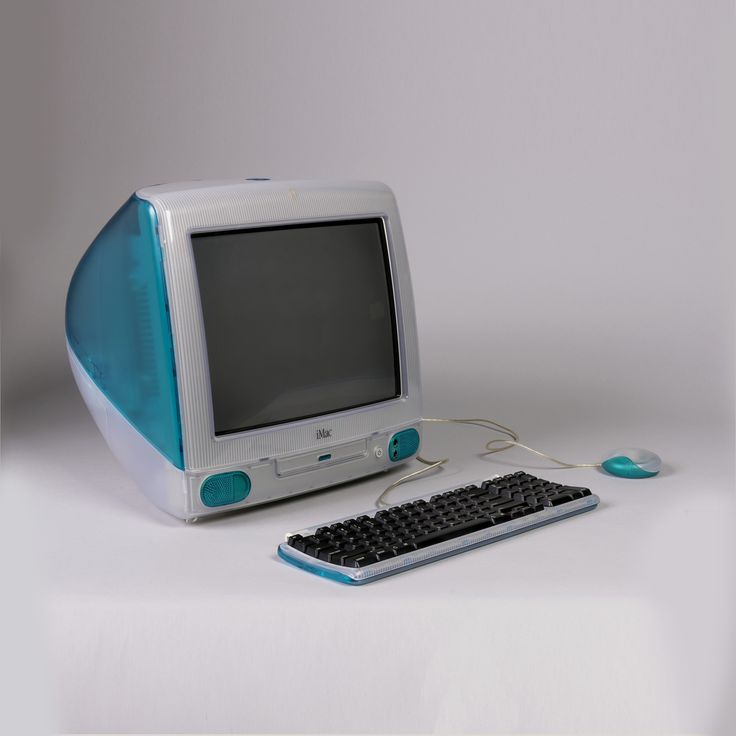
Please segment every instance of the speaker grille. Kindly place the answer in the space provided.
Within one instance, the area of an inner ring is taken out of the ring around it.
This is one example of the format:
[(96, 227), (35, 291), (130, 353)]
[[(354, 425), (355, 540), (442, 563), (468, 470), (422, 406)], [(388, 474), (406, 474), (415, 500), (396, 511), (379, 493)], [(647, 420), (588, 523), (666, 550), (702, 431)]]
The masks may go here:
[(233, 504), (243, 501), (249, 494), (251, 487), (251, 482), (248, 475), (240, 471), (210, 475), (203, 483), (200, 490), (200, 495), (203, 505), (210, 507), (215, 507)]

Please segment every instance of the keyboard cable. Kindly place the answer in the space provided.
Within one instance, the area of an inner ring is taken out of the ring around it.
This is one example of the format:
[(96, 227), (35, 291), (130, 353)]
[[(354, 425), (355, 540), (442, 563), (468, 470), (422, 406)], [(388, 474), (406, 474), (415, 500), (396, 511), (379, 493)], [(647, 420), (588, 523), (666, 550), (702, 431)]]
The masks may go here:
[[(568, 463), (524, 444), (519, 441), (519, 435), (512, 429), (489, 419), (426, 418), (422, 418), (421, 422), (444, 423), (451, 423), (469, 425), (496, 432), (505, 436), (504, 437), (491, 439), (485, 445), (486, 454), (492, 454), (510, 449), (512, 447), (519, 447), (551, 461), (564, 468), (600, 468), (602, 463)], [(417, 454), (415, 459), (426, 466), (403, 476), (388, 486), (376, 500), (375, 507), (381, 508), (394, 505), (385, 498), (394, 488), (419, 476), (441, 467), (451, 459), (447, 458), (436, 460), (428, 460)]]

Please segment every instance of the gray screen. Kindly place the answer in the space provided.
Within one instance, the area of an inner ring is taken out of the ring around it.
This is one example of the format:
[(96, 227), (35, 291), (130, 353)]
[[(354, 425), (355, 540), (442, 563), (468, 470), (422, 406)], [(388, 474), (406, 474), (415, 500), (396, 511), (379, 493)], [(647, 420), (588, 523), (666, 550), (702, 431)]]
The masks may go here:
[(216, 435), (225, 434), (338, 411), (394, 398), (401, 394), (394, 304), (383, 221), (375, 219), (194, 234), (192, 239), (206, 338)]

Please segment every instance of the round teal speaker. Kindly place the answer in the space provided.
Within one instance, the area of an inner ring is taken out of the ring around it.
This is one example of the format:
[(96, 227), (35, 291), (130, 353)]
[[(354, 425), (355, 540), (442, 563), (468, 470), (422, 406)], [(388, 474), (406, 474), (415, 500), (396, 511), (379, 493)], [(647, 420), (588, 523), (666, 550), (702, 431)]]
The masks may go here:
[(415, 454), (419, 447), (420, 439), (418, 431), (413, 428), (400, 431), (394, 434), (389, 442), (388, 448), (390, 460), (394, 462), (408, 458)]
[(210, 507), (216, 507), (239, 503), (247, 497), (251, 488), (251, 482), (248, 475), (240, 471), (210, 475), (203, 483), (200, 489), (200, 496), (204, 505)]

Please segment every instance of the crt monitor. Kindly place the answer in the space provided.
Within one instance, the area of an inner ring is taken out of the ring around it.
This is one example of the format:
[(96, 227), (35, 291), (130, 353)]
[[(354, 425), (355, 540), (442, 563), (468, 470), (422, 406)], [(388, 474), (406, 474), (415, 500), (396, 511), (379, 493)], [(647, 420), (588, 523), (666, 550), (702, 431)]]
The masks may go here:
[(70, 364), (81, 393), (109, 446), (149, 499), (174, 516), (188, 520), (307, 492), (392, 468), (414, 456), (419, 450), (421, 403), (415, 319), (408, 265), (396, 201), (385, 184), (357, 182), (243, 180), (224, 182), (194, 182), (146, 187), (135, 193), (107, 223), (80, 261), (70, 285), (65, 316)]

